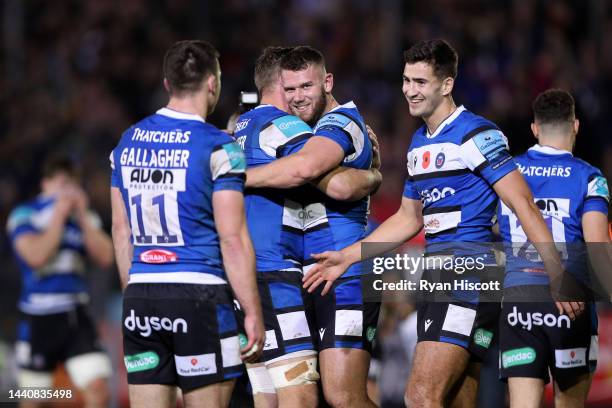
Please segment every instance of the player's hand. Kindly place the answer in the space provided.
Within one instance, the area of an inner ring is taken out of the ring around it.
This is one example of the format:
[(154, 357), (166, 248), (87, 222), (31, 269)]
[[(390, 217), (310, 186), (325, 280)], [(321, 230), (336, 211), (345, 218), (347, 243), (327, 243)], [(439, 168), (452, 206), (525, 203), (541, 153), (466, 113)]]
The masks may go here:
[(55, 216), (63, 218), (68, 218), (70, 214), (73, 210), (75, 202), (74, 197), (70, 194), (65, 193), (61, 193), (56, 197), (55, 204)]
[(369, 125), (366, 125), (367, 130), (369, 138), (372, 144), (372, 151), (373, 153), (371, 167), (375, 169), (380, 170), (381, 165), (380, 148), (378, 140), (376, 135)]
[(89, 200), (86, 194), (82, 188), (78, 186), (74, 186), (71, 190), (71, 194), (73, 195), (75, 204), (75, 208), (79, 216), (86, 216), (89, 205)]
[(332, 287), (334, 281), (342, 275), (350, 265), (346, 262), (346, 258), (342, 252), (336, 251), (328, 251), (318, 254), (312, 254), (312, 257), (318, 261), (310, 270), (307, 275), (303, 278), (303, 287), (311, 294), (321, 283), (325, 282), (325, 285), (321, 293), (322, 296), (326, 295)]
[(263, 351), (265, 336), (265, 331), (263, 321), (261, 314), (246, 314), (244, 320), (244, 327), (248, 341), (246, 345), (241, 348), (241, 359), (248, 363), (255, 363), (259, 360)]
[(575, 320), (585, 309), (585, 302), (564, 302), (556, 301), (555, 303), (558, 310), (561, 315), (566, 314), (571, 320)]

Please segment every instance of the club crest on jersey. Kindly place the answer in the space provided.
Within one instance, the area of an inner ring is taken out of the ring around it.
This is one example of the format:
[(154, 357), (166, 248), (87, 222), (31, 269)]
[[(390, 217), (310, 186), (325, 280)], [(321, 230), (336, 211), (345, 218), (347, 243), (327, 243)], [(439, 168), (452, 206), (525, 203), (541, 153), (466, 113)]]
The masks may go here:
[(444, 165), (445, 161), (445, 154), (442, 152), (440, 152), (436, 157), (435, 165), (437, 169), (439, 169)]
[(423, 169), (427, 169), (429, 167), (431, 154), (429, 151), (425, 151), (423, 154), (422, 161), (422, 165)]

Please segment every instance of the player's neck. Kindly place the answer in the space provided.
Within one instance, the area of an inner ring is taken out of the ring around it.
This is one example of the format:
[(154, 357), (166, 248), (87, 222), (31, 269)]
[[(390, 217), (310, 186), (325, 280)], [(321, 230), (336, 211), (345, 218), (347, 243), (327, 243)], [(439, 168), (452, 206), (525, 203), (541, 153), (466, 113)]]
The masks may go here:
[(289, 108), (283, 95), (278, 92), (269, 92), (267, 91), (262, 93), (260, 104), (263, 105), (270, 105), (274, 106), (279, 109), (289, 113)]
[(197, 93), (184, 97), (177, 97), (171, 96), (169, 101), (166, 107), (179, 112), (197, 115), (201, 117), (206, 121), (206, 114), (208, 111), (208, 101), (204, 93)]
[(333, 97), (334, 96), (330, 94), (325, 98), (327, 99), (326, 104), (325, 111), (324, 109), (324, 114), (337, 107), (341, 105), (337, 102), (337, 100)]
[(568, 136), (554, 135), (556, 136), (544, 136), (540, 135), (538, 140), (538, 144), (542, 146), (546, 146), (554, 148), (560, 150), (564, 150), (569, 152), (573, 152), (573, 147), (572, 138)]
[(451, 97), (449, 97), (444, 99), (442, 103), (437, 107), (431, 115), (427, 117), (422, 117), (425, 123), (430, 134), (433, 134), (444, 120), (445, 120), (458, 108)]

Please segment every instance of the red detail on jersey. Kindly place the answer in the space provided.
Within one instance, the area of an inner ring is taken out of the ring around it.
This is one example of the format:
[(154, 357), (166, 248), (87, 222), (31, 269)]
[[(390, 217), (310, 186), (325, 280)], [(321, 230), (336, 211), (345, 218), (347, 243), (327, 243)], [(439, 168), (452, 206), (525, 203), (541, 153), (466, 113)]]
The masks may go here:
[(177, 262), (177, 257), (176, 253), (166, 250), (158, 249), (149, 250), (144, 252), (140, 254), (140, 261), (144, 263), (159, 264), (171, 262)]
[(429, 167), (430, 163), (430, 157), (431, 155), (429, 151), (427, 151), (423, 153), (422, 162), (422, 166), (425, 170), (426, 169)]

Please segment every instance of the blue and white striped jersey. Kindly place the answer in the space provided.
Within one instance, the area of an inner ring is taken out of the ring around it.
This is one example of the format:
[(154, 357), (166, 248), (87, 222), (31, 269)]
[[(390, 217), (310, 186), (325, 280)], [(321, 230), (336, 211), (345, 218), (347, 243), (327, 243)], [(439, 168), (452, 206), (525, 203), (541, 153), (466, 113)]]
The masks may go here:
[[(76, 304), (87, 302), (88, 298), (86, 282), (84, 276), (86, 268), (86, 257), (82, 233), (80, 228), (74, 219), (69, 218), (66, 224), (63, 236), (56, 255), (43, 268), (33, 269), (15, 250), (15, 255), (22, 274), (22, 290), (19, 302), (19, 309), (25, 313), (41, 315), (64, 312), (73, 309)], [(55, 201), (53, 197), (40, 196), (34, 200), (23, 204), (14, 209), (8, 218), (7, 229), (13, 248), (17, 238), (23, 234), (30, 233), (44, 233), (53, 216)], [(101, 228), (100, 218), (91, 211), (90, 216), (96, 227)]]
[(163, 108), (129, 128), (123, 135), (119, 143), (110, 155), (112, 171), (111, 186), (120, 188), (131, 225), (134, 254), (130, 271), (130, 282), (219, 283), (223, 283), (225, 278), (218, 238), (213, 217), (212, 198), (213, 192), (223, 190), (243, 191), (246, 165), (243, 152), (230, 136), (207, 123), (199, 116)]
[[(332, 199), (314, 188), (309, 188), (304, 197), (304, 208), (307, 219), (304, 230), (304, 259), (310, 259), (310, 254), (331, 250), (339, 250), (363, 238), (365, 234), (369, 209), (369, 197), (353, 202), (343, 202)], [(369, 169), (372, 161), (372, 147), (364, 121), (356, 106), (352, 101), (332, 109), (322, 116), (313, 129), (314, 135), (327, 138), (338, 144), (343, 150), (345, 157), (341, 165), (358, 169)], [(361, 267), (359, 263), (350, 267), (343, 276), (352, 276), (361, 274)], [(297, 151), (305, 144), (306, 140), (291, 147), (291, 152)]]
[[(302, 272), (303, 235), (305, 216), (300, 189), (282, 189), (264, 188), (262, 189), (248, 189), (245, 194), (245, 201), (248, 227), (254, 246), (258, 272), (266, 272), (284, 270)], [(235, 135), (239, 144), (244, 150), (248, 168), (267, 164), (287, 154), (295, 144), (300, 144), (312, 135), (311, 128), (302, 120), (271, 105), (261, 105), (239, 116), (236, 126)]]
[[(591, 211), (598, 211), (607, 215), (608, 211), (609, 193), (607, 181), (600, 171), (588, 163), (573, 156), (570, 152), (547, 146), (535, 145), (524, 154), (516, 157), (519, 169), (525, 178), (534, 195), (534, 199), (540, 210), (556, 243), (569, 243), (560, 246), (562, 259), (564, 257), (566, 270), (585, 283), (587, 278), (585, 266), (584, 249), (581, 245), (571, 245), (584, 242), (582, 218), (585, 213)], [(507, 249), (505, 287), (524, 285), (547, 285), (550, 281), (536, 250), (528, 241), (517, 216), (501, 201), (498, 212), (500, 232), (504, 241), (514, 245)]]
[(495, 124), (459, 106), (431, 135), (424, 125), (415, 132), (407, 156), (408, 161), (407, 165), (408, 173), (403, 195), (408, 198), (422, 201), (425, 237), (428, 244), (447, 242), (492, 242), (491, 229), (497, 204), (498, 198), (492, 187), (497, 181), (510, 172), (516, 169), (516, 165), (508, 151), (507, 139)]

